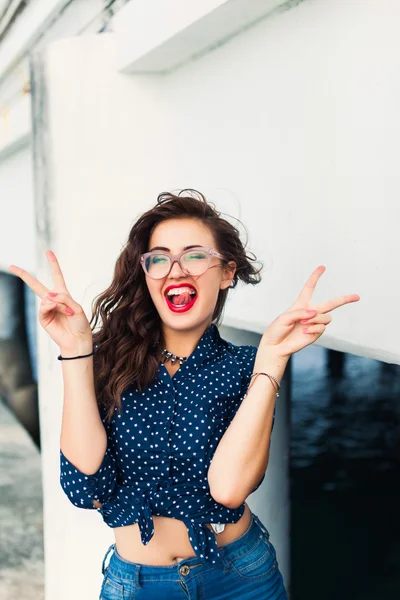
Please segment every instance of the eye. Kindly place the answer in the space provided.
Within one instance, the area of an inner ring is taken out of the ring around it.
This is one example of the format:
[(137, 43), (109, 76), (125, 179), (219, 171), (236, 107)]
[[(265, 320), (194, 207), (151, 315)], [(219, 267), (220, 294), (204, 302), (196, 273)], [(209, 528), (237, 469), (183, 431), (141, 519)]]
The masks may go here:
[(186, 256), (189, 258), (192, 259), (200, 258), (203, 258), (203, 255), (199, 254), (191, 254)]
[(166, 257), (161, 255), (155, 255), (157, 256), (152, 256), (151, 259), (152, 264), (156, 264), (160, 263), (165, 262), (167, 261)]
[(208, 256), (206, 252), (199, 250), (200, 251), (196, 251), (188, 252), (183, 254), (183, 259), (186, 260), (207, 260)]

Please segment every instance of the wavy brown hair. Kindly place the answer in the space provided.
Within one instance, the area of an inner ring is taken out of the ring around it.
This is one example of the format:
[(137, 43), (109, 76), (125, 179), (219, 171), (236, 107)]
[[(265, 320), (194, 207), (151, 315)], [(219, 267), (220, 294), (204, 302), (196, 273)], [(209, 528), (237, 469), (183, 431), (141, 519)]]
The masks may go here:
[[(251, 263), (256, 259), (249, 257), (240, 238), (239, 230), (221, 216), (213, 204), (207, 201), (203, 194), (193, 189), (183, 189), (177, 195), (167, 192), (159, 194), (156, 205), (139, 216), (131, 229), (126, 243), (116, 262), (112, 284), (93, 300), (90, 324), (93, 331), (95, 388), (98, 405), (106, 410), (109, 423), (116, 408), (121, 409), (120, 395), (130, 386), (136, 386), (139, 393), (155, 379), (159, 366), (156, 349), (158, 342), (162, 343), (161, 320), (149, 293), (140, 259), (141, 254), (148, 251), (148, 245), (152, 232), (158, 224), (169, 219), (186, 218), (197, 219), (211, 230), (215, 241), (215, 249), (224, 255), (223, 265), (230, 269), (227, 261), (235, 261), (237, 268), (229, 288), (220, 290), (211, 321), (219, 326), (229, 289), (236, 287), (238, 280), (255, 285), (261, 281), (259, 274), (263, 266), (258, 269)], [(101, 322), (100, 330), (94, 332), (99, 318)]]

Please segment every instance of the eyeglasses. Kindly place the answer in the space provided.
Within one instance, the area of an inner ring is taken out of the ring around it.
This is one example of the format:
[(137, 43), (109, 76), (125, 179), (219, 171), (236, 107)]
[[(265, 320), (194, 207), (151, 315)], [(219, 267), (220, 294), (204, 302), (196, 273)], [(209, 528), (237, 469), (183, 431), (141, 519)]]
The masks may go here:
[(160, 279), (166, 277), (171, 271), (174, 262), (178, 262), (183, 272), (187, 275), (197, 276), (203, 274), (209, 268), (213, 255), (225, 261), (225, 257), (212, 248), (202, 247), (200, 246), (184, 251), (179, 254), (174, 255), (164, 252), (157, 251), (147, 252), (140, 256), (140, 262), (146, 274), (154, 279)]

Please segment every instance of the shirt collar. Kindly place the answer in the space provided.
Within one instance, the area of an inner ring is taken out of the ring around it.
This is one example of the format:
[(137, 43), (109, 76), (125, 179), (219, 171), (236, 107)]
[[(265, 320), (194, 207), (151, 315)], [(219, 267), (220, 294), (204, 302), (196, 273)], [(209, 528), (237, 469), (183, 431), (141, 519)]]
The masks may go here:
[[(177, 381), (193, 370), (197, 369), (204, 363), (214, 356), (219, 346), (221, 339), (217, 326), (212, 322), (203, 333), (194, 350), (184, 363), (179, 368), (174, 375), (172, 379), (173, 382)], [(160, 362), (157, 376), (160, 381), (164, 383), (171, 383), (171, 377), (164, 364)]]

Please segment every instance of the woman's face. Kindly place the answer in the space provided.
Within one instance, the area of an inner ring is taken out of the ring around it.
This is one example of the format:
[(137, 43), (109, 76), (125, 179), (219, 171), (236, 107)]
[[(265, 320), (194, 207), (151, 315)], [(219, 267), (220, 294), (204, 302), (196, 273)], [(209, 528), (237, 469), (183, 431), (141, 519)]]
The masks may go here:
[[(212, 255), (209, 268), (200, 276), (185, 275), (178, 262), (174, 263), (169, 274), (161, 279), (153, 279), (146, 274), (145, 277), (149, 292), (162, 321), (166, 327), (176, 330), (211, 324), (212, 317), (217, 300), (219, 290), (229, 287), (234, 274), (222, 266), (222, 260)], [(158, 246), (170, 249), (162, 251), (172, 254), (178, 254), (187, 246), (193, 245), (213, 248), (218, 251), (211, 231), (197, 219), (184, 218), (186, 219), (171, 219), (158, 224), (151, 235), (147, 251), (151, 251)], [(192, 307), (184, 312), (174, 312), (169, 306), (164, 293), (167, 287), (171, 285), (181, 285), (186, 284), (193, 284), (197, 291), (197, 297)], [(236, 268), (236, 263), (230, 260), (230, 264)]]

